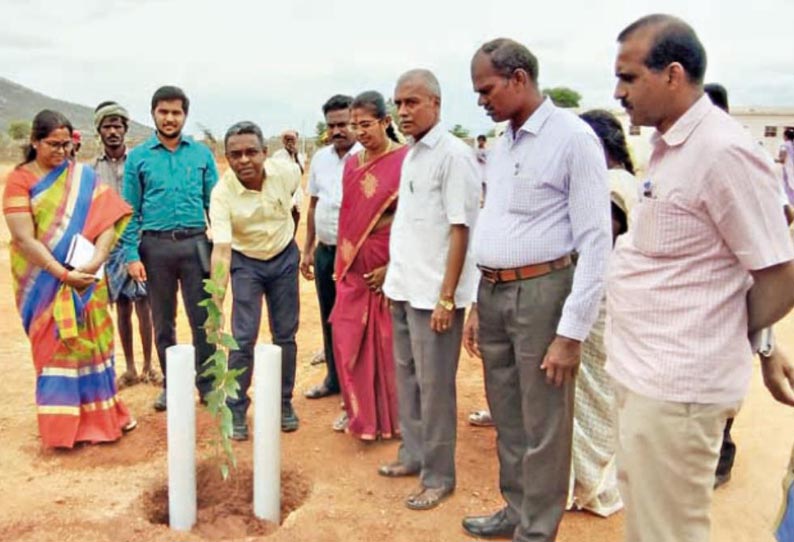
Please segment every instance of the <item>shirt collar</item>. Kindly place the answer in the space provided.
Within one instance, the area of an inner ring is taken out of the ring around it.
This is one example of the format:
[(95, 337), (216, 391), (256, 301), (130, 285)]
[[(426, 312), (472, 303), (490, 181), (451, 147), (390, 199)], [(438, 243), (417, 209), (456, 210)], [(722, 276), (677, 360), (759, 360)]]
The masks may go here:
[(656, 144), (661, 139), (667, 146), (678, 146), (684, 143), (708, 113), (712, 111), (715, 106), (711, 103), (710, 98), (704, 93), (664, 134), (662, 134), (657, 130), (652, 137), (652, 143)]
[[(162, 143), (157, 136), (156, 131), (149, 139), (146, 143), (146, 146), (151, 149), (153, 149), (159, 146), (166, 148)], [(182, 146), (182, 145), (189, 146), (194, 143), (190, 137), (183, 134), (180, 139), (179, 145)]]
[(429, 148), (433, 148), (437, 145), (444, 133), (443, 129), (440, 122), (437, 122), (419, 141), (415, 141), (411, 137), (412, 145), (422, 145)]
[[(114, 160), (110, 159), (104, 151), (97, 159), (99, 161), (106, 161), (110, 162)], [(128, 151), (125, 147), (125, 151), (123, 155), (118, 159), (116, 159), (115, 162), (124, 161), (126, 161), (127, 157), (127, 153)]]
[(547, 96), (514, 135), (509, 126), (505, 133), (511, 143), (515, 141), (520, 137), (520, 133), (524, 132), (535, 135), (539, 133), (548, 119), (557, 109), (549, 97)]

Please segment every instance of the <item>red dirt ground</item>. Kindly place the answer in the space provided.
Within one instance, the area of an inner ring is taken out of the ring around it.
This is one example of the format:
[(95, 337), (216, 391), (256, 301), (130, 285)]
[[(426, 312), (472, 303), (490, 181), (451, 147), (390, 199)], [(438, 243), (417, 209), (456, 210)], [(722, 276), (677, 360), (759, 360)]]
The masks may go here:
[[(468, 427), (465, 420), (468, 411), (484, 406), (481, 364), (463, 354), (458, 375), (459, 403), (457, 460), (458, 482), (456, 493), (434, 511), (412, 512), (401, 504), (417, 481), (384, 479), (376, 474), (377, 465), (395, 458), (397, 442), (363, 443), (329, 429), (340, 408), (338, 398), (306, 401), (301, 392), (323, 378), (323, 366), (311, 366), (309, 361), (322, 342), (313, 283), (301, 280), (302, 305), (295, 407), (301, 419), (300, 430), (282, 437), (285, 500), (299, 506), (286, 516), (281, 527), (266, 538), (241, 515), (240, 495), (224, 497), (225, 503), (201, 513), (223, 519), (212, 527), (198, 527), (189, 533), (176, 533), (151, 522), (151, 491), (163, 486), (166, 472), (165, 415), (153, 412), (151, 405), (159, 390), (145, 383), (121, 391), (122, 398), (139, 419), (139, 428), (114, 444), (83, 447), (70, 452), (42, 452), (37, 433), (34, 405), (34, 375), (27, 341), (14, 306), (10, 280), (5, 223), (0, 226), (0, 336), (0, 363), (4, 369), (0, 389), (0, 541), (70, 542), (162, 542), (231, 539), (241, 540), (350, 542), (363, 541), (427, 542), (468, 540), (459, 524), (464, 515), (496, 511), (502, 503), (497, 486), (497, 466), (493, 430)], [(794, 437), (794, 411), (775, 404), (764, 390), (757, 365), (750, 393), (733, 429), (739, 451), (732, 481), (714, 495), (714, 542), (772, 542), (770, 531), (780, 500), (780, 483)], [(622, 514), (604, 520), (585, 513), (567, 513), (563, 521), (558, 542), (608, 542), (622, 540)], [(794, 318), (790, 317), (779, 326), (779, 343), (794, 353)], [(243, 468), (250, 465), (251, 441), (234, 444)], [(179, 311), (179, 341), (189, 342), (184, 313)], [(199, 415), (198, 435), (207, 435), (210, 429), (208, 419)], [(263, 322), (260, 339), (267, 342), (267, 325)]]

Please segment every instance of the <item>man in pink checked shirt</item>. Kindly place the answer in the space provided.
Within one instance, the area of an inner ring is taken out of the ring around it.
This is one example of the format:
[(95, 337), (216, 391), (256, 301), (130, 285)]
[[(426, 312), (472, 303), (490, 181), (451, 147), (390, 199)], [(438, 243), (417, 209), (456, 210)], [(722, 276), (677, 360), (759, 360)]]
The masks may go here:
[[(618, 35), (619, 49), (615, 70), (618, 80), (615, 93), (635, 125), (654, 126), (652, 152), (639, 203), (634, 206), (629, 233), (617, 240), (607, 280), (607, 370), (615, 378), (618, 409), (618, 462), (620, 490), (626, 506), (626, 540), (630, 542), (708, 542), (710, 527), (709, 513), (716, 467), (725, 419), (735, 414), (747, 390), (752, 370), (751, 335), (781, 319), (794, 305), (794, 252), (780, 206), (772, 164), (760, 154), (742, 126), (712, 104), (702, 90), (707, 54), (691, 26), (669, 15), (651, 15), (635, 22)], [(776, 398), (791, 402), (792, 366), (780, 355), (761, 359), (766, 384)]]

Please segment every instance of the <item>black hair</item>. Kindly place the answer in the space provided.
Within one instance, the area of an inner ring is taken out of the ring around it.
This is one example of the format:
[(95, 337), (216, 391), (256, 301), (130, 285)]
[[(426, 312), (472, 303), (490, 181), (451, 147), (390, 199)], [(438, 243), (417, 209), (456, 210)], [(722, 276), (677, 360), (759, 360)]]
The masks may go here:
[(174, 86), (162, 86), (156, 90), (151, 99), (151, 109), (153, 112), (161, 101), (181, 100), (183, 112), (187, 115), (189, 111), (189, 100), (187, 96), (181, 88)]
[(786, 127), (783, 133), (784, 139), (790, 140), (794, 140), (794, 128), (790, 127)]
[(478, 141), (487, 141), (487, 137), (483, 134), (481, 134), (476, 137), (477, 142)]
[(606, 110), (594, 109), (596, 110), (590, 110), (580, 115), (580, 118), (586, 122), (593, 130), (599, 138), (606, 153), (612, 160), (619, 163), (631, 174), (635, 174), (633, 162), (629, 153), (622, 125), (618, 119)]
[(537, 59), (525, 46), (513, 40), (506, 38), (497, 38), (482, 45), (475, 54), (482, 53), (488, 55), (494, 70), (504, 77), (508, 78), (512, 76), (516, 69), (523, 69), (529, 76), (533, 83), (538, 83), (539, 67)]
[(729, 112), (728, 92), (724, 86), (718, 83), (709, 83), (704, 86), (704, 91), (709, 97), (712, 103), (724, 111)]
[(697, 35), (690, 25), (678, 18), (664, 14), (652, 14), (639, 19), (624, 29), (618, 36), (618, 42), (623, 43), (636, 31), (651, 26), (659, 27), (653, 37), (649, 51), (643, 63), (650, 69), (659, 72), (672, 63), (677, 62), (682, 65), (690, 81), (699, 84), (703, 82), (707, 64), (707, 58), (705, 50)]
[(247, 121), (240, 121), (231, 126), (227, 131), (224, 137), (224, 146), (228, 145), (228, 140), (233, 136), (250, 134), (256, 136), (260, 144), (263, 148), (265, 147), (264, 136), (259, 126), (253, 122)]
[[(369, 110), (379, 120), (383, 120), (388, 114), (384, 98), (382, 94), (373, 90), (361, 93), (354, 99), (351, 105), (351, 109), (356, 108), (361, 108)], [(399, 139), (396, 134), (393, 126), (390, 122), (386, 129), (387, 136), (393, 141), (399, 143)]]
[[(30, 140), (33, 141), (40, 141), (48, 136), (54, 131), (61, 128), (67, 128), (71, 139), (73, 131), (73, 127), (71, 123), (62, 113), (52, 110), (45, 109), (36, 114), (32, 122)], [(35, 161), (37, 155), (36, 150), (30, 142), (23, 148), (24, 156), (24, 160), (19, 166)]]
[(354, 99), (350, 96), (346, 95), (337, 94), (328, 99), (322, 107), (323, 114), (326, 115), (331, 111), (344, 110), (349, 110)]

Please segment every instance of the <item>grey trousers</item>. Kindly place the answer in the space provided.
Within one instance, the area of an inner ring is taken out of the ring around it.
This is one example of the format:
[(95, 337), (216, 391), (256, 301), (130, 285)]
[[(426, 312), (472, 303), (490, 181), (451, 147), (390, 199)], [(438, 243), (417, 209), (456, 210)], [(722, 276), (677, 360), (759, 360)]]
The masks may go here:
[(392, 302), (392, 318), (395, 368), (399, 415), (402, 440), (398, 455), (400, 462), (412, 468), (419, 468), (422, 486), (429, 488), (453, 488), (455, 484), (456, 404), (456, 375), (461, 346), (462, 332), (464, 321), (464, 309), (455, 310), (451, 328), (446, 333), (436, 333), (429, 328), (432, 311), (415, 309), (405, 302)]
[(497, 284), (481, 281), (478, 292), (479, 342), (484, 364), (486, 394), (497, 432), (497, 445), (500, 468), (500, 490), (507, 504), (508, 517), (519, 524), (512, 540), (523, 542), (554, 542), (565, 507), (570, 473), (575, 384), (571, 382), (559, 388), (546, 382), (545, 372), (539, 369), (548, 347), (554, 338), (564, 303), (571, 290), (574, 268), (570, 267), (537, 278)]

